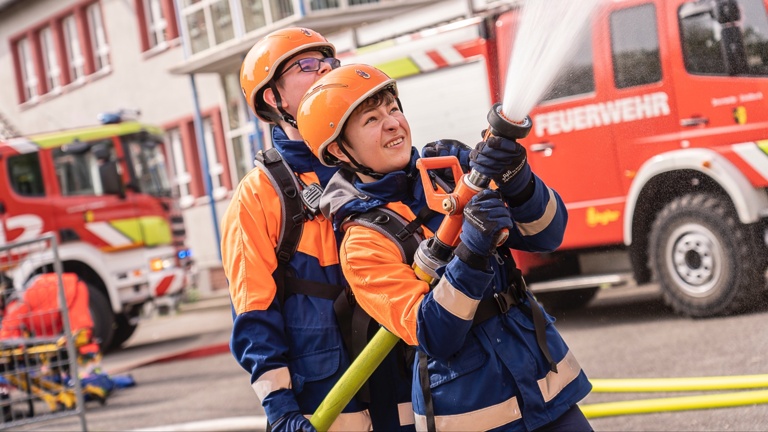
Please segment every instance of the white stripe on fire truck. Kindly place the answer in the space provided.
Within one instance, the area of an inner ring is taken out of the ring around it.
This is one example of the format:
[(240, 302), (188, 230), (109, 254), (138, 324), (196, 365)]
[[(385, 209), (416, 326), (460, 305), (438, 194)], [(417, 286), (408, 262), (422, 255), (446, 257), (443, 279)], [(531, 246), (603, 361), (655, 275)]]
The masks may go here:
[(410, 55), (411, 59), (415, 62), (419, 70), (423, 72), (430, 71), (434, 70), (438, 68), (437, 64), (423, 51), (417, 52)]
[(453, 65), (459, 64), (465, 62), (467, 59), (453, 46), (441, 46), (436, 49), (438, 53), (448, 64)]
[(32, 153), (37, 151), (40, 149), (37, 145), (25, 138), (16, 138), (6, 141), (10, 146), (20, 154)]
[[(423, 72), (431, 71), (443, 67), (457, 65), (466, 62), (467, 60), (453, 45), (444, 45), (432, 50), (415, 52), (408, 56), (415, 62), (419, 69)], [(441, 59), (444, 64), (439, 64), (428, 55), (429, 52)]]
[(86, 228), (92, 233), (109, 245), (113, 247), (119, 247), (132, 245), (134, 242), (129, 238), (116, 229), (110, 224), (107, 222), (94, 222), (86, 224)]
[(767, 180), (768, 180), (768, 155), (759, 148), (756, 143), (752, 142), (750, 143), (734, 144), (732, 148), (736, 154), (740, 156), (746, 163)]

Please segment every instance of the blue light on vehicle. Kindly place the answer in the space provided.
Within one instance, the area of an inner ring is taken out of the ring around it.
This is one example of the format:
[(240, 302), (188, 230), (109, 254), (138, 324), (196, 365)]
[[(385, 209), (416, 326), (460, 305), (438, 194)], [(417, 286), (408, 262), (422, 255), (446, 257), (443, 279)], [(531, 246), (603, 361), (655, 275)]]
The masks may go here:
[(131, 109), (121, 109), (114, 112), (105, 112), (97, 114), (97, 119), (103, 124), (115, 124), (120, 123), (127, 120), (137, 120), (141, 114), (139, 110)]
[(179, 259), (183, 259), (191, 257), (192, 254), (190, 249), (182, 249), (184, 250), (179, 250), (177, 255)]

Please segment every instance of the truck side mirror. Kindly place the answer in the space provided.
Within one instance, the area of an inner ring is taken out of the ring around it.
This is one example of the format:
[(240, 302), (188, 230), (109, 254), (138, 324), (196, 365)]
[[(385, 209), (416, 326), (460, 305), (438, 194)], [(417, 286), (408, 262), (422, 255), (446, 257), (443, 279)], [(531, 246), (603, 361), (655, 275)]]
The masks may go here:
[(717, 0), (714, 7), (714, 14), (718, 23), (722, 24), (738, 22), (741, 19), (739, 6), (736, 0)]
[(120, 174), (118, 170), (118, 166), (116, 161), (104, 161), (99, 167), (99, 172), (104, 192), (107, 194), (117, 195), (121, 198), (125, 198), (125, 192)]

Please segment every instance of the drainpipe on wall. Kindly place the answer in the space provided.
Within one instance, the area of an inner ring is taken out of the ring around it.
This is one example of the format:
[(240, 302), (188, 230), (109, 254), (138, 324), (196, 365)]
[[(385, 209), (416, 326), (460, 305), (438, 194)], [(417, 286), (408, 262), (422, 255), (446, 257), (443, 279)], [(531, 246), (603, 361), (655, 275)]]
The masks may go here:
[[(219, 224), (216, 209), (216, 202), (213, 195), (212, 184), (212, 180), (210, 174), (208, 157), (205, 144), (205, 138), (202, 124), (202, 120), (196, 83), (195, 78), (195, 73), (190, 73), (189, 78), (193, 98), (194, 112), (194, 122), (197, 145), (201, 160), (205, 191), (208, 196), (216, 242), (216, 249), (219, 261), (223, 260), (222, 259), (220, 247), (221, 241), (221, 237), (219, 229)], [(187, 45), (187, 38), (186, 29), (183, 25), (181, 14), (182, 7), (181, 0), (175, 0), (176, 18), (181, 37), (181, 43), (185, 60), (188, 58), (190, 49)]]

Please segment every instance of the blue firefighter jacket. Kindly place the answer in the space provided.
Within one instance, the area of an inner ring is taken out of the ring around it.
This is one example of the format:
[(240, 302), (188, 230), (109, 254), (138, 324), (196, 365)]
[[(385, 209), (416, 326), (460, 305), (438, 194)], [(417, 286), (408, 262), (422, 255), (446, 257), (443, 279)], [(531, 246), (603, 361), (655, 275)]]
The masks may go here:
[[(222, 254), (225, 273), (230, 284), (234, 320), (230, 346), (233, 354), (241, 366), (251, 374), (252, 385), (262, 403), (269, 421), (273, 423), (287, 413), (294, 412), (311, 415), (348, 367), (350, 361), (333, 308), (333, 300), (300, 294), (286, 296), (283, 304), (277, 299), (275, 282), (272, 276), (277, 266), (275, 248), (278, 243), (283, 219), (280, 192), (275, 190), (266, 174), (258, 167), (245, 176), (239, 185), (222, 220)], [(337, 238), (329, 221), (321, 215), (305, 222), (297, 251), (289, 263), (291, 277), (337, 286), (346, 285), (338, 261)], [(317, 182), (324, 187), (336, 170), (321, 165), (302, 141), (290, 141), (282, 129), (276, 126), (273, 130), (273, 143), (298, 177), (306, 184)], [(330, 429), (368, 429), (372, 420), (367, 405), (354, 397)], [(379, 430), (392, 430), (399, 427), (397, 402), (382, 400), (372, 388), (373, 426)], [(407, 390), (410, 377), (398, 380), (394, 378), (387, 383), (393, 386), (398, 382)], [(410, 408), (408, 391), (399, 402)], [(379, 389), (381, 394), (392, 395), (393, 389)]]
[[(531, 309), (541, 307), (529, 297), (522, 304), (473, 326), (473, 316), (480, 299), (471, 297), (469, 287), (485, 286), (483, 298), (487, 299), (511, 284), (503, 262), (491, 259), (492, 271), (475, 270), (454, 257), (442, 270), (442, 277), (433, 289), (416, 277), (411, 267), (404, 263), (390, 238), (364, 225), (348, 225), (339, 251), (342, 268), (358, 301), (374, 319), (427, 356), (430, 388), (437, 430), (495, 430), (530, 431), (552, 422), (589, 393), (591, 384), (554, 325), (554, 318), (544, 312), (547, 345), (559, 372), (553, 372), (536, 339)], [(350, 215), (381, 206), (397, 212), (407, 220), (412, 220), (427, 205), (415, 165), (419, 155), (413, 150), (411, 163), (402, 171), (391, 172), (373, 183), (364, 183), (343, 172), (336, 173), (323, 196), (322, 208), (325, 215), (333, 219), (336, 229), (341, 228)], [(536, 176), (534, 194), (528, 201), (509, 210), (515, 225), (504, 247), (534, 252), (551, 251), (560, 245), (567, 220), (567, 213), (560, 196)], [(426, 410), (418, 367), (414, 367), (413, 389), (412, 393), (417, 429), (422, 430), (426, 427)], [(443, 216), (438, 214), (422, 225), (427, 238), (439, 228)]]

